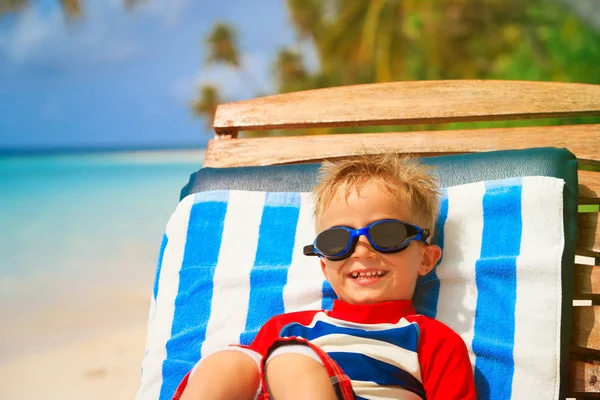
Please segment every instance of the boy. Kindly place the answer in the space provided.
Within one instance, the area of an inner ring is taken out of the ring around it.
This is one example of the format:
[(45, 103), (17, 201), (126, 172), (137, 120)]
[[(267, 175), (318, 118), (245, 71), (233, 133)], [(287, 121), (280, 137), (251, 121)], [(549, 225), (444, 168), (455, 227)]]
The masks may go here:
[(313, 244), (304, 248), (304, 254), (319, 256), (322, 272), (338, 296), (331, 311), (303, 311), (275, 316), (264, 325), (250, 347), (230, 346), (203, 359), (183, 381), (173, 398), (182, 400), (219, 399), (361, 399), (475, 399), (472, 368), (465, 345), (459, 336), (440, 322), (415, 313), (411, 300), (418, 276), (430, 272), (441, 257), (441, 248), (428, 243), (438, 212), (439, 192), (437, 181), (415, 160), (391, 154), (364, 155), (340, 162), (323, 164), (321, 182), (315, 190), (315, 218), (318, 235)]

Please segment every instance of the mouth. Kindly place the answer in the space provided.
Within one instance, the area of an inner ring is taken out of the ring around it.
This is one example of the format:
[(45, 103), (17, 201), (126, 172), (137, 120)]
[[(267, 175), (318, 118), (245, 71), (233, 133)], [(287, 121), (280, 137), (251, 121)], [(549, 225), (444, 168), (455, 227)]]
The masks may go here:
[(386, 275), (389, 271), (379, 270), (372, 270), (368, 271), (355, 271), (348, 274), (349, 278), (358, 282), (359, 283), (371, 283), (376, 281), (380, 279)]

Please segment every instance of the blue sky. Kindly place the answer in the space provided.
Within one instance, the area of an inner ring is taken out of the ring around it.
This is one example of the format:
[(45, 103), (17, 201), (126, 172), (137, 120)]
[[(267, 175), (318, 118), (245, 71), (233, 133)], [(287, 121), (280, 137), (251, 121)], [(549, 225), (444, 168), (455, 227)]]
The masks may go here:
[(253, 94), (238, 72), (227, 67), (205, 65), (204, 39), (214, 23), (221, 21), (230, 23), (237, 27), (245, 66), (257, 79), (261, 87), (267, 91), (271, 89), (272, 63), (276, 51), (281, 47), (295, 42), (295, 35), (289, 24), (283, 0), (225, 0), (218, 2), (203, 0), (149, 0), (133, 11), (128, 13), (120, 0), (84, 0), (84, 19), (74, 22), (65, 21), (58, 0), (33, 0), (30, 8), (20, 13), (0, 16), (0, 149), (21, 149), (155, 147), (203, 146), (212, 135), (205, 127), (203, 120), (193, 116), (189, 107), (199, 83), (217, 83), (228, 100), (248, 98)]

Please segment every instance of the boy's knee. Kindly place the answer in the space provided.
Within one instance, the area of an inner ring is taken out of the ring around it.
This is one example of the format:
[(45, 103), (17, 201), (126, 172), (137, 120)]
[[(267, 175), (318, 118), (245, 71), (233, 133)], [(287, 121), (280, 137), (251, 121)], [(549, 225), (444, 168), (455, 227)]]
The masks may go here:
[(224, 350), (211, 354), (201, 361), (195, 369), (200, 369), (200, 368), (213, 371), (219, 371), (222, 373), (249, 373), (254, 372), (258, 373), (260, 360), (260, 355), (250, 353), (245, 351), (233, 350)]
[[(180, 400), (194, 400), (206, 398), (211, 399), (254, 399), (259, 388), (260, 378), (258, 363), (253, 354), (236, 349), (216, 352), (201, 360), (194, 368), (191, 373), (186, 387)], [(233, 380), (237, 383), (231, 386)]]
[(250, 385), (252, 385), (260, 380), (258, 363), (250, 355), (237, 351), (219, 351), (208, 356), (203, 359), (195, 366), (190, 375), (190, 382), (194, 383), (198, 382), (203, 386), (211, 383), (223, 381), (228, 381), (233, 377)]
[(269, 393), (276, 399), (307, 399), (322, 400), (336, 399), (335, 393), (327, 372), (324, 366), (318, 361), (311, 357), (304, 354), (290, 353), (285, 353), (268, 360), (265, 367), (266, 382)]

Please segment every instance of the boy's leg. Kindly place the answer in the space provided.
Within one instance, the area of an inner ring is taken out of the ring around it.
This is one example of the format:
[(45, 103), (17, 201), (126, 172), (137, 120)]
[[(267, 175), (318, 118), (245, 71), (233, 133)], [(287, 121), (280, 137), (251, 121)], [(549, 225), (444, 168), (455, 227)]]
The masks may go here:
[(188, 382), (180, 400), (201, 400), (205, 399), (216, 400), (229, 400), (233, 399), (248, 400), (254, 399), (258, 392), (260, 384), (260, 375), (259, 371), (260, 355), (248, 349), (235, 348), (217, 352), (200, 361), (189, 376)]
[[(266, 361), (266, 380), (269, 392), (272, 397), (277, 400), (305, 399), (324, 400), (334, 400), (338, 399), (333, 387), (329, 374), (316, 354), (308, 354), (304, 351), (296, 352), (282, 352), (276, 355), (274, 354)], [(303, 346), (307, 351), (312, 352), (309, 347)], [(296, 345), (297, 349), (302, 345)]]

